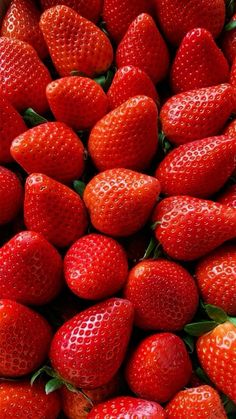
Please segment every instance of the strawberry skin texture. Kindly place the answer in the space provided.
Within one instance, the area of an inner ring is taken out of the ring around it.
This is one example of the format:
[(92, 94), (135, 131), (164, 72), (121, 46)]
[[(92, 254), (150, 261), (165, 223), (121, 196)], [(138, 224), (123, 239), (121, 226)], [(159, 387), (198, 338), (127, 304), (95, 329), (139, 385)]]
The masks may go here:
[(160, 117), (164, 133), (171, 142), (177, 145), (212, 136), (217, 135), (223, 127), (230, 115), (234, 107), (234, 89), (228, 84), (223, 84), (212, 87), (191, 90), (187, 92), (183, 92), (171, 97), (163, 106), (160, 113)]
[(88, 151), (92, 158), (93, 162), (99, 171), (116, 168), (121, 168), (131, 169), (139, 171), (147, 167), (154, 156), (158, 146), (158, 111), (155, 103), (151, 98), (144, 96), (136, 96), (128, 100), (105, 116), (95, 125), (90, 134), (88, 144)]
[(0, 166), (0, 225), (8, 223), (14, 219), (21, 208), (23, 200), (23, 189), (19, 179), (15, 174), (15, 173), (11, 171), (4, 167)]
[(46, 10), (42, 15), (40, 21), (40, 26), (47, 44), (52, 60), (57, 70), (61, 77), (70, 76), (72, 71), (77, 71), (87, 76), (91, 77), (97, 74), (105, 72), (111, 65), (113, 58), (113, 50), (110, 42), (106, 35), (94, 24), (77, 13), (72, 9), (66, 6), (59, 5)]
[(236, 401), (236, 384), (235, 380), (236, 372), (236, 328), (231, 322), (226, 322), (214, 328), (214, 330), (202, 336), (198, 339), (196, 347), (197, 349), (197, 354), (202, 367), (212, 382), (235, 403)]
[(221, 196), (217, 198), (217, 202), (218, 202), (229, 207), (234, 207), (232, 208), (236, 209), (236, 184), (234, 184), (226, 189), (225, 192), (220, 195)]
[(129, 340), (132, 328), (133, 316), (133, 311), (132, 304), (126, 300), (116, 298), (112, 298), (89, 308), (80, 313), (64, 324), (56, 333), (52, 341), (50, 352), (50, 359), (54, 368), (62, 378), (80, 388), (93, 389), (107, 383), (115, 374), (119, 368), (123, 360)]
[(194, 260), (203, 256), (223, 243), (223, 242), (236, 237), (236, 211), (221, 204), (206, 200), (185, 196), (174, 196), (162, 200), (157, 206), (154, 212), (153, 221), (159, 221), (160, 223), (155, 230), (156, 237), (160, 242), (167, 254), (172, 258), (186, 261), (190, 260)]
[(63, 123), (59, 122), (48, 122), (34, 127), (17, 137), (13, 142), (11, 146), (11, 153), (13, 157), (24, 169), (29, 174), (36, 172), (42, 173), (62, 182), (69, 182), (81, 176), (84, 169), (84, 146), (76, 134), (67, 126)]
[(192, 368), (190, 359), (183, 341), (177, 336), (171, 333), (159, 333), (148, 337), (141, 341), (129, 359), (126, 370), (126, 378), (129, 386), (134, 393), (139, 397), (162, 403), (169, 400), (183, 387), (187, 384), (191, 376)]
[(47, 84), (51, 82), (51, 77), (48, 70), (40, 60), (35, 50), (29, 44), (19, 40), (5, 37), (0, 37), (0, 78), (2, 91), (14, 107), (19, 111), (23, 111), (27, 108), (31, 107), (40, 114), (45, 112), (48, 108), (48, 106), (45, 91)]
[(223, 186), (233, 172), (236, 165), (236, 143), (235, 138), (231, 138), (226, 136), (218, 136), (195, 141), (179, 146), (167, 155), (157, 168), (156, 175), (161, 184), (162, 193), (166, 195), (187, 195), (204, 198), (211, 196)]
[(82, 130), (92, 128), (98, 120), (99, 120), (107, 113), (108, 107), (108, 100), (106, 95), (100, 86), (94, 81), (88, 78), (71, 76), (59, 79), (54, 81), (47, 86), (46, 93), (49, 105), (56, 119), (65, 123), (76, 130)]
[(41, 5), (43, 10), (59, 5), (65, 5), (73, 9), (79, 14), (85, 18), (91, 21), (96, 23), (98, 20), (102, 10), (102, 5), (103, 1), (101, 0), (40, 0)]
[[(236, 55), (236, 29), (233, 29), (229, 31), (224, 31), (222, 34), (221, 45), (222, 51), (223, 49), (224, 54), (231, 65)], [(235, 21), (236, 19), (236, 14), (234, 14), (231, 19), (230, 22), (230, 23)]]
[(126, 255), (120, 244), (113, 239), (99, 234), (90, 234), (81, 238), (73, 244), (67, 253), (64, 262), (64, 266), (65, 278), (70, 289), (81, 298), (96, 300), (106, 298), (114, 294), (122, 288), (128, 276), (128, 264)]
[(169, 64), (169, 53), (164, 40), (151, 16), (145, 13), (138, 16), (130, 25), (124, 37), (118, 46), (116, 54), (116, 60), (118, 68), (129, 65), (132, 65), (138, 67), (147, 73), (155, 84), (166, 76)]
[(95, 176), (86, 186), (83, 198), (86, 206), (90, 214), (92, 224), (98, 230), (103, 233), (113, 236), (127, 236), (132, 234), (142, 228), (147, 221), (151, 213), (160, 192), (160, 185), (158, 180), (152, 177), (126, 169), (117, 168), (105, 171)]
[(32, 174), (27, 178), (25, 190), (24, 212), (25, 224), (28, 230), (32, 230), (43, 234), (46, 239), (56, 246), (61, 247), (68, 246), (84, 234), (87, 227), (87, 214), (82, 200), (79, 195), (68, 187), (42, 174)]
[(25, 306), (13, 301), (5, 299), (0, 299), (0, 350), (1, 354), (0, 361), (0, 375), (4, 377), (19, 377), (30, 373), (40, 366), (45, 359), (47, 355), (50, 343), (52, 337), (51, 328), (47, 322), (42, 316)]

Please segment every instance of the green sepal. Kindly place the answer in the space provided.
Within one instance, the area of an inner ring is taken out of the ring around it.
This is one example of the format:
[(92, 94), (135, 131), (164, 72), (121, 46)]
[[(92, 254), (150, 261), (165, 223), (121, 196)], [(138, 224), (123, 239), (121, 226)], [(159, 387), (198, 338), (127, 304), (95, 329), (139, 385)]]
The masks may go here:
[(172, 149), (173, 148), (171, 144), (167, 139), (163, 131), (161, 131), (158, 136), (158, 140), (161, 148), (163, 150), (164, 154), (168, 154)]
[(183, 340), (188, 348), (188, 352), (191, 353), (193, 353), (195, 348), (194, 340), (193, 336), (187, 335), (183, 337)]
[(115, 70), (114, 71), (110, 69), (109, 69), (106, 74), (101, 75), (93, 79), (94, 81), (100, 85), (105, 92), (107, 92), (112, 82), (114, 76)]
[(161, 244), (159, 243), (158, 243), (154, 250), (153, 257), (153, 259), (157, 259), (161, 256), (162, 252)]
[(62, 383), (67, 387), (68, 390), (74, 393), (78, 393), (80, 391), (70, 383), (66, 382)]
[(213, 305), (207, 304), (205, 307), (206, 312), (210, 318), (219, 324), (223, 323), (228, 320), (228, 317), (225, 311), (221, 308)]
[(225, 31), (230, 31), (235, 29), (236, 27), (236, 20), (233, 20), (231, 21), (225, 25), (224, 30)]
[(48, 120), (37, 113), (31, 108), (27, 108), (23, 115), (24, 122), (25, 121), (31, 127), (32, 127), (48, 122)]
[(49, 367), (45, 365), (33, 374), (30, 381), (31, 385), (33, 385), (33, 384), (37, 378), (43, 374), (46, 374), (51, 377), (55, 377), (56, 379), (57, 375), (56, 372), (50, 367)]
[(161, 221), (155, 221), (155, 222), (151, 224), (151, 230), (155, 231), (154, 230), (158, 227), (156, 226), (161, 225)]
[(141, 260), (143, 260), (148, 259), (151, 255), (156, 246), (157, 243), (155, 238), (153, 237), (151, 237), (150, 241), (146, 250), (144, 254), (144, 255)]
[(236, 325), (236, 317), (228, 317), (227, 320), (231, 322), (235, 327)]
[(70, 73), (71, 76), (86, 77), (87, 77), (86, 74), (78, 70), (72, 70)]
[(218, 326), (218, 323), (214, 321), (204, 321), (200, 322), (187, 324), (184, 328), (184, 331), (190, 335), (193, 336), (200, 336), (212, 330), (217, 326)]
[(59, 378), (53, 378), (47, 382), (45, 386), (45, 391), (47, 395), (57, 390), (63, 386), (64, 382)]
[(212, 386), (212, 383), (207, 375), (204, 370), (200, 367), (199, 367), (195, 370), (195, 374), (205, 383), (211, 386)]
[(75, 180), (73, 183), (74, 190), (82, 197), (83, 197), (83, 195), (86, 185), (85, 183), (79, 180)]

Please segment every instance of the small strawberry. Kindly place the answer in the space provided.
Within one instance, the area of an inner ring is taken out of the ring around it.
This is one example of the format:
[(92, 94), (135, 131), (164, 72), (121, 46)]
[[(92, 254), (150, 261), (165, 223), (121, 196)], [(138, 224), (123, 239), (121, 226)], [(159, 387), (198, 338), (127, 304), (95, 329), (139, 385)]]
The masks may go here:
[(107, 37), (97, 26), (80, 15), (75, 10), (63, 5), (59, 5), (46, 10), (42, 15), (40, 21), (40, 26), (47, 44), (52, 60), (57, 70), (61, 77), (66, 76), (70, 76), (72, 71), (77, 71), (91, 77), (94, 75), (105, 72), (111, 65), (113, 58), (113, 52), (111, 44)]
[(13, 220), (19, 211), (22, 205), (23, 197), (23, 190), (20, 181), (13, 171), (11, 171), (4, 167), (0, 166), (0, 225), (5, 224)]
[(59, 5), (63, 4), (73, 9), (79, 14), (87, 19), (96, 23), (98, 20), (102, 10), (102, 5), (103, 1), (101, 0), (40, 0), (41, 5), (43, 10)]
[[(236, 58), (235, 58), (232, 64), (230, 74), (230, 82), (229, 80), (230, 84), (234, 87), (234, 92), (235, 92), (236, 84)], [(233, 93), (235, 94), (236, 94), (236, 93)]]
[(160, 192), (160, 185), (158, 180), (152, 177), (126, 169), (117, 168), (105, 171), (95, 176), (88, 184), (85, 189), (84, 196), (84, 202), (90, 214), (92, 223), (96, 229), (106, 234), (114, 236), (127, 236), (132, 234), (141, 229), (148, 219), (151, 213)]
[[(222, 34), (221, 45), (223, 52), (230, 64), (232, 64), (233, 61), (236, 56), (236, 29), (231, 29), (233, 30), (225, 31)], [(236, 21), (236, 14), (234, 14), (231, 19), (229, 23), (230, 24)]]
[(236, 209), (236, 184), (230, 186), (217, 198), (217, 202), (228, 206), (229, 207), (234, 207), (232, 208)]

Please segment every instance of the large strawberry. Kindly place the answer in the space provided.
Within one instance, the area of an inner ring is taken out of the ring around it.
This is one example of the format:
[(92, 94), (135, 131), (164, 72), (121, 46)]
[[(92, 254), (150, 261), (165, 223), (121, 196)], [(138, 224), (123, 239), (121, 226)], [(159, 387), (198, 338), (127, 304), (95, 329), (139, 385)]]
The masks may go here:
[(73, 9), (82, 16), (89, 20), (96, 22), (98, 21), (100, 14), (102, 10), (102, 5), (103, 1), (101, 0), (40, 0), (41, 5), (43, 9), (44, 10), (60, 4), (63, 4)]
[(232, 208), (236, 209), (236, 184), (230, 186), (217, 198), (217, 202), (228, 206), (229, 207), (234, 207)]
[(113, 52), (111, 44), (106, 35), (94, 24), (78, 14), (72, 9), (63, 5), (59, 5), (46, 10), (42, 15), (40, 21), (40, 26), (49, 49), (50, 54), (56, 68), (61, 77), (66, 76), (70, 76), (72, 71), (77, 71), (85, 75), (90, 76), (105, 72), (111, 65), (113, 58)]
[(15, 217), (19, 211), (21, 207), (23, 199), (23, 190), (20, 181), (13, 171), (11, 171), (4, 167), (0, 166), (0, 225), (12, 221)]
[[(233, 61), (236, 56), (236, 30), (234, 27), (234, 29), (226, 31), (225, 30), (222, 34), (221, 42), (221, 46), (226, 57), (230, 64), (232, 64)], [(230, 24), (235, 24), (236, 16), (236, 14), (234, 14), (231, 19), (229, 23)]]
[(133, 313), (132, 304), (126, 300), (115, 298), (105, 301), (89, 308), (80, 313), (64, 324), (56, 333), (52, 341), (50, 352), (50, 358), (54, 368), (62, 378), (80, 388), (93, 389), (107, 383), (115, 374), (119, 368), (123, 360), (132, 329)]
[(169, 55), (167, 47), (154, 21), (150, 15), (143, 13), (136, 18), (130, 25), (124, 37), (117, 48), (116, 59), (118, 67), (124, 67), (122, 66), (132, 65), (140, 68), (148, 74), (155, 84), (156, 83), (165, 77), (167, 73), (169, 62)]
[(147, 167), (154, 156), (158, 145), (158, 130), (157, 125), (158, 111), (155, 103), (151, 98), (144, 96), (136, 96), (128, 100), (117, 108), (112, 111), (98, 122), (91, 131), (88, 143), (88, 150), (96, 167), (101, 171), (114, 168), (124, 168), (136, 170), (142, 170)]
[(117, 168), (105, 171), (95, 176), (88, 184), (85, 189), (84, 196), (85, 204), (90, 214), (92, 223), (96, 229), (106, 234), (117, 236), (127, 236), (139, 230), (147, 221), (154, 206), (160, 192), (160, 184), (158, 180), (150, 176), (126, 169)]

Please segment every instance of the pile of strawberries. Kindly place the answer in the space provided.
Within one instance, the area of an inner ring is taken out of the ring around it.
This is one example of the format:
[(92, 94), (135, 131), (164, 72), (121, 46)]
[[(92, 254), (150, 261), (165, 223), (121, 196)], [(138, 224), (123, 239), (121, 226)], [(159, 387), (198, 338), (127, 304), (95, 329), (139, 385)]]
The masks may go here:
[(236, 418), (236, 278), (236, 2), (223, 0), (14, 0), (1, 2), (0, 57), (0, 378), (0, 419), (83, 419), (219, 419)]

